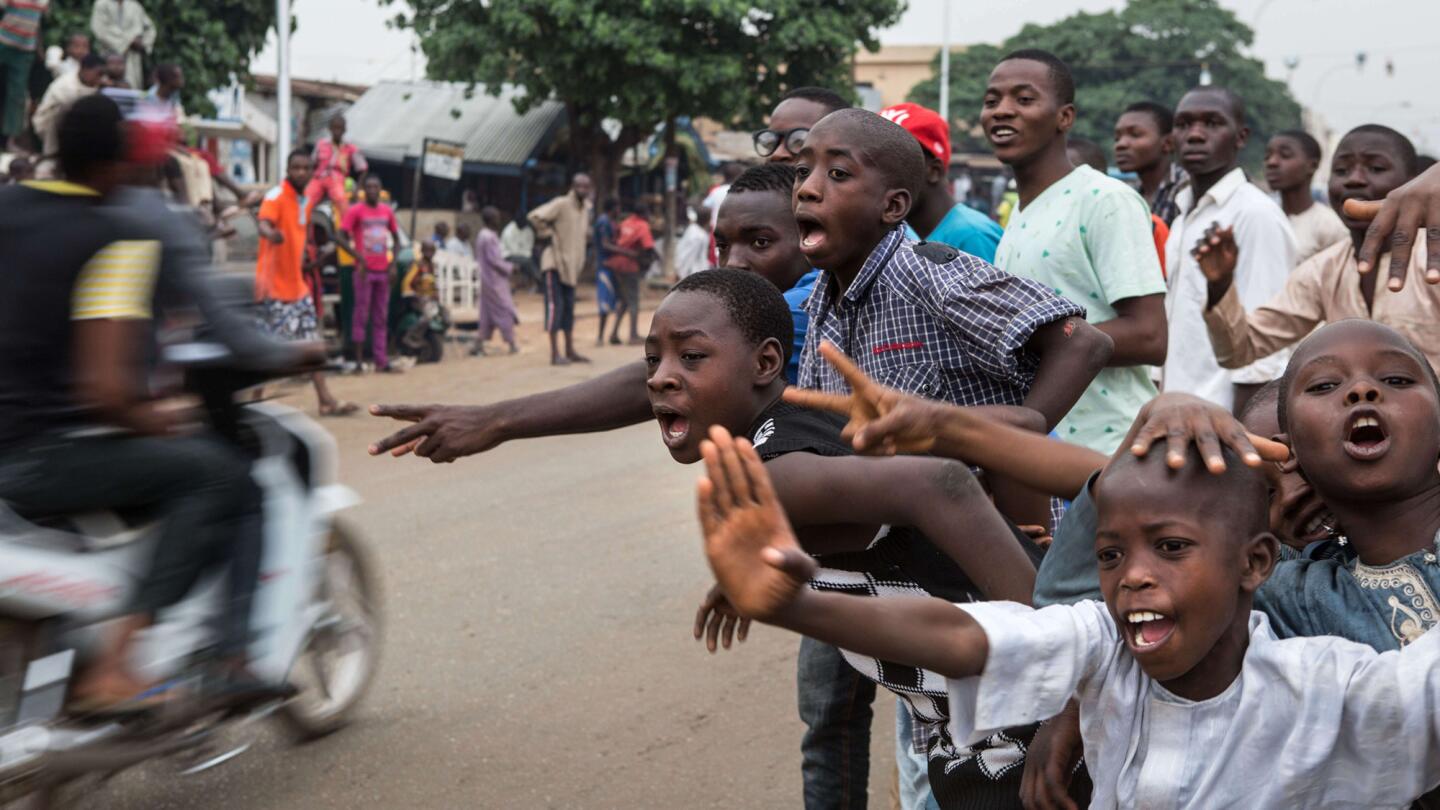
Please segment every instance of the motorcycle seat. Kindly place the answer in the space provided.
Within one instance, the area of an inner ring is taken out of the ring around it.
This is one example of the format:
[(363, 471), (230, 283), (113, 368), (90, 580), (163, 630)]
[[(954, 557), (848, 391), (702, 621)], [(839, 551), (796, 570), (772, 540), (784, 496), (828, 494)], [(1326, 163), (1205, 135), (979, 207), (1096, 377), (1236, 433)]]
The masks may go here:
[(65, 548), (81, 553), (98, 551), (125, 544), (139, 537), (141, 533), (135, 530), (155, 520), (158, 511), (152, 508), (135, 508), (97, 512), (93, 510), (60, 512), (22, 509), (0, 500), (0, 536), (49, 548)]

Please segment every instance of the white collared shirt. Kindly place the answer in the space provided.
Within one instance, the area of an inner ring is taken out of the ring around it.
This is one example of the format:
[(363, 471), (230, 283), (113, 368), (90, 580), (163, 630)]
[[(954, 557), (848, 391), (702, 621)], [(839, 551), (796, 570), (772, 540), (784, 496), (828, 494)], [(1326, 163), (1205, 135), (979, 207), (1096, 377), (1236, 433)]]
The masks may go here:
[(952, 735), (961, 746), (996, 730), (1052, 718), (1073, 697), (1078, 699), (1084, 756), (1094, 784), (1091, 808), (1207, 809), (1212, 808), (1403, 808), (1440, 782), (1440, 633), (1428, 632), (1402, 650), (1380, 653), (1364, 645), (1328, 636), (1276, 639), (1263, 612), (1249, 614), (1249, 642), (1239, 675), (1221, 694), (1195, 702), (1172, 694), (1141, 670), (1102, 602), (1086, 601), (1036, 610), (1009, 602), (959, 604), (983, 627), (990, 648), (982, 676), (948, 681)]
[(1232, 372), (1221, 368), (1212, 349), (1204, 318), (1209, 286), (1190, 252), (1212, 223), (1234, 228), (1239, 251), (1233, 286), (1247, 312), (1259, 308), (1283, 289), (1289, 272), (1295, 264), (1296, 241), (1282, 208), (1249, 181), (1238, 167), (1223, 177), (1196, 202), (1192, 186), (1181, 191), (1177, 201), (1182, 213), (1173, 221), (1166, 245), (1169, 290), (1166, 297), (1169, 349), (1163, 371), (1163, 390), (1195, 394), (1229, 409), (1233, 406), (1233, 384), (1261, 384), (1281, 376), (1290, 352), (1280, 352)]

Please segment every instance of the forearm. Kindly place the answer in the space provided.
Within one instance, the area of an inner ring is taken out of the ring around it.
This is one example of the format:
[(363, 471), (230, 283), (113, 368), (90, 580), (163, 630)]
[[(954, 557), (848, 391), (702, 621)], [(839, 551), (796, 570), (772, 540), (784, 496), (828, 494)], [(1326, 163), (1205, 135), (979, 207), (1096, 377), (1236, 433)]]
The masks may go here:
[(950, 678), (962, 678), (982, 674), (988, 654), (988, 641), (979, 624), (964, 611), (943, 600), (930, 598), (871, 598), (813, 591), (807, 587), (801, 589), (793, 601), (767, 622), (868, 657), (919, 667)]
[(1047, 430), (1053, 429), (1071, 408), (1100, 370), (1104, 368), (1113, 351), (1113, 345), (1108, 337), (1077, 316), (1048, 324), (1035, 332), (1027, 346), (1040, 357), (1032, 386), (1023, 404), (1045, 415)]
[(1162, 365), (1166, 357), (1168, 338), (1166, 326), (1163, 320), (1157, 324), (1123, 315), (1093, 326), (1100, 332), (1109, 337), (1113, 345), (1113, 350), (1107, 363), (1107, 367), (1122, 367), (1140, 365)]
[(641, 423), (653, 418), (646, 387), (646, 367), (642, 360), (618, 368), (592, 379), (563, 388), (485, 406), (497, 409), (505, 427), (506, 438), (517, 439), (580, 433), (599, 432)]
[(1004, 476), (1025, 487), (1062, 498), (1072, 498), (1081, 490), (1092, 474), (1106, 464), (1107, 457), (1080, 445), (1054, 440), (1045, 435), (991, 420), (978, 420), (962, 412), (961, 417), (946, 424), (937, 439), (935, 454), (964, 460), (987, 471)]
[(935, 466), (929, 477), (931, 485), (928, 492), (912, 493), (908, 501), (913, 511), (909, 523), (919, 529), (938, 548), (953, 560), (988, 599), (1029, 604), (1034, 588), (1035, 568), (1017, 542), (1013, 533), (976, 479), (963, 464), (946, 462)]

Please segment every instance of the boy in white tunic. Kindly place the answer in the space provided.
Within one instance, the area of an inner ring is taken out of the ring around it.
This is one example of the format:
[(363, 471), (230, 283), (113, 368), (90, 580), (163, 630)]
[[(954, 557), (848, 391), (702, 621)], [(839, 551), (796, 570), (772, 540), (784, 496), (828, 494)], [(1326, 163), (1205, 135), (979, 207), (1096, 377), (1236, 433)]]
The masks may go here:
[(866, 655), (923, 667), (950, 678), (952, 729), (958, 741), (975, 739), (995, 729), (1055, 716), (1072, 696), (1079, 700), (1085, 756), (1095, 784), (1091, 807), (1404, 807), (1440, 780), (1440, 634), (1427, 634), (1401, 651), (1380, 654), (1368, 647), (1329, 637), (1276, 640), (1263, 614), (1251, 612), (1252, 596), (1276, 564), (1277, 542), (1268, 531), (1263, 475), (1232, 459), (1225, 474), (1213, 476), (1196, 463), (1172, 470), (1158, 453), (1143, 461), (1122, 454), (1100, 477), (1093, 490), (1099, 513), (1096, 549), (1104, 601), (1032, 610), (1009, 602), (955, 606), (933, 599), (864, 600), (802, 588), (813, 562), (799, 550), (752, 448), (717, 429), (705, 451), (708, 477), (699, 483), (699, 505), (707, 555), (722, 588), (738, 612)]

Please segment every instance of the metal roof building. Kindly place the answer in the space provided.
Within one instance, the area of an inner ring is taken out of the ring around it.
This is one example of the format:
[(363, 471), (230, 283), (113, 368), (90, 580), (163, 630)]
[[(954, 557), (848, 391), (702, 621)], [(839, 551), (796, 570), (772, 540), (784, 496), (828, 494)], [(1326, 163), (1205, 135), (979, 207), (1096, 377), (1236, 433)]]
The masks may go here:
[[(509, 85), (503, 87), (499, 97), (488, 94), (483, 86), (471, 87), (463, 83), (383, 81), (367, 89), (346, 112), (348, 136), (372, 161), (411, 164), (418, 158), (425, 137), (465, 144), (466, 171), (519, 176), (526, 162), (542, 148), (566, 119), (564, 105), (548, 99), (520, 116), (511, 102), (521, 91)], [(311, 143), (326, 135), (323, 121), (309, 134)]]

